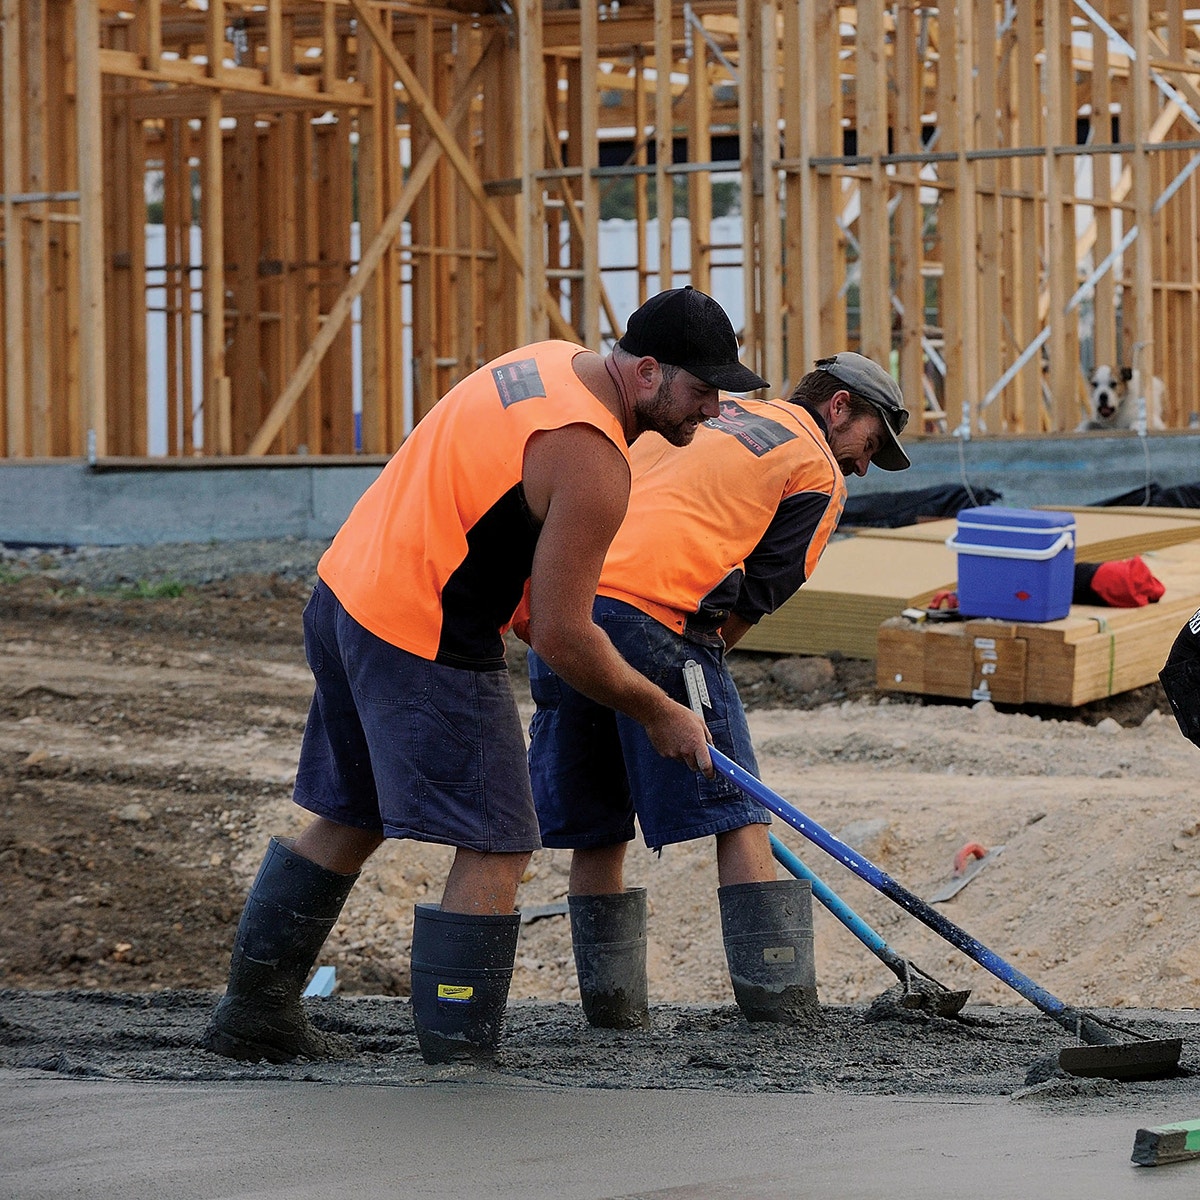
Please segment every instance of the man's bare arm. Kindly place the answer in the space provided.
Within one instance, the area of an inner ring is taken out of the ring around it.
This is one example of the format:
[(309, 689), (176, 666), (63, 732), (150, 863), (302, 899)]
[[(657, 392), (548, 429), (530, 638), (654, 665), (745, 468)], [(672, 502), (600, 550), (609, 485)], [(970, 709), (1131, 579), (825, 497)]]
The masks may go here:
[(606, 635), (592, 621), (592, 607), (605, 554), (625, 514), (629, 490), (629, 468), (623, 456), (601, 432), (582, 424), (537, 434), (526, 448), (523, 477), (526, 500), (534, 516), (542, 520), (530, 582), (530, 643), (539, 656), (576, 690), (641, 722), (657, 752), (712, 775), (704, 722), (623, 660)]

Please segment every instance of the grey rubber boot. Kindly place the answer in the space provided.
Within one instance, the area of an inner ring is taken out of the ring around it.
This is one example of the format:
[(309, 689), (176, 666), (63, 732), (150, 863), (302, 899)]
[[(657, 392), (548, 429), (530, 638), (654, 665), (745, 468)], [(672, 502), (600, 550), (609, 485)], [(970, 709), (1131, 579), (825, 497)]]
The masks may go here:
[(568, 896), (574, 955), (583, 1009), (588, 1022), (594, 1027), (620, 1029), (649, 1028), (646, 964), (646, 891), (640, 888), (609, 894)]
[(496, 1056), (515, 958), (520, 920), (518, 913), (497, 915), (444, 912), (439, 905), (415, 905), (411, 966), (412, 980), (412, 1012), (422, 1058), (430, 1064), (467, 1060), (486, 1065)]
[(727, 886), (718, 889), (724, 944), (736, 1002), (747, 1020), (810, 1025), (821, 1016), (816, 987), (813, 947), (811, 885), (806, 880), (780, 880)]
[(246, 901), (236, 934), (226, 994), (216, 1007), (199, 1045), (225, 1057), (254, 1062), (346, 1057), (353, 1049), (345, 1039), (313, 1029), (302, 1007), (301, 994), (313, 964), (358, 876), (332, 872), (293, 852), (284, 842), (273, 837)]

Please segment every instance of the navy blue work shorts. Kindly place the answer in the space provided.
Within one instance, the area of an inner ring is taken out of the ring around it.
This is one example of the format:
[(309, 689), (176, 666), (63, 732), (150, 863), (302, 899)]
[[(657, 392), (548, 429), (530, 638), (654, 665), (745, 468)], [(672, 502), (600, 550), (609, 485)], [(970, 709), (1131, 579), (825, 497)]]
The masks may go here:
[[(531, 726), (530, 771), (543, 844), (555, 848), (585, 848), (612, 845), (633, 839), (635, 814), (646, 844), (652, 848), (730, 831), (754, 823), (770, 824), (770, 814), (722, 776), (709, 780), (680, 762), (659, 756), (639, 722), (591, 701), (569, 686), (531, 651), (529, 655), (530, 685), (537, 708)], [(632, 606), (604, 597), (596, 598), (592, 617), (628, 663), (686, 706), (689, 701), (682, 668), (689, 659), (701, 664), (712, 708), (703, 712), (715, 746), (753, 774), (758, 773), (745, 713), (720, 649), (692, 643)]]
[(319, 581), (303, 613), (306, 653), (316, 684), (301, 750), (294, 797), (299, 806), (339, 824), (374, 831), (392, 838), (410, 838), (486, 852), (527, 852), (540, 846), (530, 787), (523, 734), (507, 671), (477, 671), (449, 667), (417, 657), (376, 637), (349, 616), (328, 586)]

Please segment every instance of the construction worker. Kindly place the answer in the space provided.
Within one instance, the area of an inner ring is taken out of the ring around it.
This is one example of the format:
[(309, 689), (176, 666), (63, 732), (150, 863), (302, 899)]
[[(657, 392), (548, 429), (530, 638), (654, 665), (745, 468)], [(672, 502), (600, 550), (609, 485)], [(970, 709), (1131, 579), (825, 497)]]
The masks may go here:
[(607, 357), (561, 340), (528, 345), (488, 363), (454, 387), (424, 418), (354, 508), (318, 565), (319, 580), (304, 613), (306, 654), (317, 685), (300, 754), (294, 799), (315, 817), (292, 843), (272, 839), (238, 925), (227, 991), (201, 1041), (216, 1054), (254, 1061), (337, 1056), (349, 1047), (310, 1026), (300, 1002), (301, 988), (366, 859), (387, 838), (412, 838), (458, 848), (439, 905), (417, 905), (412, 944), (412, 1010), (422, 1054), (430, 1062), (493, 1057), (513, 967), (519, 919), (514, 907), (517, 886), (539, 841), (520, 722), (510, 687), (501, 635), (528, 582), (534, 644), (540, 656), (581, 693), (639, 723), (650, 745), (686, 772), (712, 772), (703, 721), (626, 663), (590, 616), (603, 556), (624, 515), (629, 491), (628, 443), (652, 430), (668, 445), (687, 446), (703, 419), (718, 415), (719, 390), (757, 390), (768, 384), (739, 362), (734, 328), (715, 299), (685, 287), (656, 295), (631, 316), (627, 332)]
[(1198, 610), (1179, 632), (1159, 677), (1182, 734), (1196, 745), (1200, 747), (1200, 610)]
[[(909, 417), (899, 387), (886, 371), (860, 354), (846, 352), (818, 361), (785, 401), (722, 400), (720, 415), (706, 422), (685, 454), (658, 437), (643, 438), (632, 450), (633, 483), (627, 516), (606, 557), (592, 617), (630, 664), (681, 702), (699, 702), (716, 747), (756, 775), (757, 767), (743, 708), (724, 656), (761, 617), (772, 612), (809, 578), (839, 520), (846, 497), (844, 475), (864, 475), (870, 463), (894, 472), (911, 465), (898, 437)], [(536, 640), (529, 655), (531, 690), (538, 707), (531, 726), (531, 775), (544, 846), (573, 850), (569, 886), (572, 937), (585, 1014), (595, 1026), (646, 1026), (645, 890), (624, 888), (623, 865), (636, 818), (649, 848), (715, 835), (722, 920), (736, 1001), (751, 1020), (805, 1020), (817, 1006), (810, 945), (774, 955), (753, 980), (734, 964), (734, 955), (764, 964), (763, 950), (779, 946), (799, 906), (812, 906), (806, 882), (776, 879), (767, 826), (771, 816), (726, 779), (707, 779), (657, 754), (635, 722), (588, 699), (537, 653)]]

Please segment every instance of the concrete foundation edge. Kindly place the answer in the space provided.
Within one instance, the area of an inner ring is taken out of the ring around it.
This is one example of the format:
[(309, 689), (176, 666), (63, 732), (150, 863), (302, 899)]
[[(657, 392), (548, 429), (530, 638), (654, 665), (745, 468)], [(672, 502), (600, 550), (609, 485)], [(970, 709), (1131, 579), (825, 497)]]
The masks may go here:
[[(0, 462), (0, 542), (46, 545), (139, 545), (293, 537), (321, 540), (332, 537), (356, 500), (382, 470), (382, 463), (239, 466), (147, 467), (95, 470), (82, 460), (42, 462)], [(1200, 434), (1177, 433), (1139, 438), (1134, 434), (1011, 439), (912, 441), (910, 447), (913, 468), (900, 474), (878, 471), (848, 481), (851, 496), (960, 483), (1001, 492), (1003, 504), (1013, 507), (1089, 505), (1138, 488), (1151, 480), (1168, 487), (1200, 481)]]

